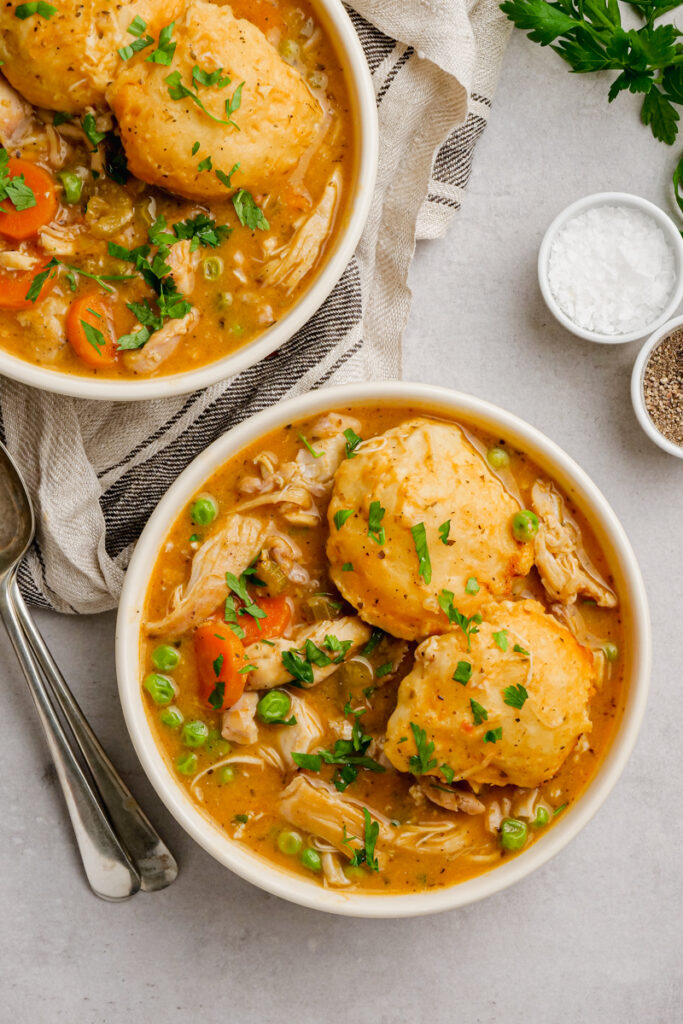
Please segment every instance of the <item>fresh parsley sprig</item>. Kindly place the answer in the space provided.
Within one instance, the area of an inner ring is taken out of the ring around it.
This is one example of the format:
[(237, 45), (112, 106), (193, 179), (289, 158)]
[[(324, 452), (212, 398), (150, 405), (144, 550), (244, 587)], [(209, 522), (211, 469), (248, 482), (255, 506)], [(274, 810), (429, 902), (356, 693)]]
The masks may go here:
[(641, 118), (657, 139), (673, 145), (678, 132), (679, 113), (677, 107), (683, 104), (683, 45), (679, 41), (683, 33), (672, 24), (654, 25), (655, 20), (680, 5), (669, 0), (626, 0), (643, 18), (644, 24), (640, 28), (627, 30), (622, 27), (621, 14), (617, 0), (505, 0), (500, 8), (517, 27), (527, 32), (532, 41), (551, 48), (567, 62), (575, 73), (611, 70), (620, 72), (609, 89), (608, 98), (610, 104), (623, 90), (643, 95)]

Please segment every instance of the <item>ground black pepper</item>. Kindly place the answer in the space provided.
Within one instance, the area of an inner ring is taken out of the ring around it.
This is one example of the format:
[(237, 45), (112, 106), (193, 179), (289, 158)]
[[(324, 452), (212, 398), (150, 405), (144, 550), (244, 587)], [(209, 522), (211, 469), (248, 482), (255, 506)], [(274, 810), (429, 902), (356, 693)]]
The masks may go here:
[(645, 404), (651, 420), (656, 429), (668, 440), (677, 445), (683, 447), (683, 329), (679, 328), (663, 339), (653, 350), (646, 364), (643, 379), (643, 387)]

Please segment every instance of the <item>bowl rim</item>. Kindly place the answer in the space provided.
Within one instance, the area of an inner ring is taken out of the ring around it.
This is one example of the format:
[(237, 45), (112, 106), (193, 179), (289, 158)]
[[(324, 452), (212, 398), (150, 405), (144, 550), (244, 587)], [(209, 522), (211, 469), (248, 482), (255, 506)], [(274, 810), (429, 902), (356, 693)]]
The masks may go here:
[(345, 70), (351, 101), (351, 114), (356, 127), (356, 161), (352, 193), (348, 200), (347, 223), (342, 227), (336, 243), (308, 288), (286, 315), (252, 342), (220, 359), (199, 368), (167, 376), (126, 380), (119, 380), (72, 374), (34, 364), (0, 348), (0, 374), (26, 385), (60, 395), (93, 400), (129, 402), (172, 397), (197, 391), (236, 375), (261, 361), (292, 338), (320, 308), (342, 276), (356, 249), (370, 212), (378, 167), (379, 149), (378, 113), (371, 73), (358, 35), (348, 14), (340, 0), (313, 0), (325, 13)]
[[(382, 383), (355, 383), (313, 391), (260, 412), (217, 439), (183, 471), (157, 506), (138, 541), (125, 578), (116, 625), (116, 665), (119, 694), (128, 731), (145, 773), (164, 804), (189, 835), (222, 864), (263, 890), (309, 908), (346, 916), (388, 918), (424, 915), (464, 906), (502, 890), (532, 873), (560, 851), (592, 818), (619, 779), (634, 746), (646, 706), (651, 658), (651, 633), (645, 586), (626, 533), (602, 493), (575, 461), (545, 435), (515, 415), (474, 396), (431, 385), (395, 381)], [(623, 715), (609, 749), (592, 783), (547, 834), (538, 839), (528, 850), (484, 874), (444, 889), (404, 895), (345, 894), (318, 886), (278, 868), (247, 851), (222, 833), (196, 808), (173, 777), (152, 734), (146, 713), (139, 681), (139, 627), (149, 575), (167, 531), (181, 509), (204, 482), (231, 455), (277, 426), (331, 409), (396, 401), (455, 418), (460, 416), (490, 425), (546, 464), (552, 463), (558, 476), (566, 478), (584, 506), (589, 508), (611, 545), (613, 565), (618, 565), (631, 610), (633, 626), (631, 673)]]
[(662, 339), (679, 327), (683, 326), (683, 314), (666, 322), (653, 332), (641, 348), (633, 366), (631, 381), (631, 399), (636, 417), (640, 425), (649, 438), (663, 450), (669, 454), (679, 458), (683, 458), (683, 447), (675, 444), (667, 439), (655, 426), (648, 413), (644, 396), (644, 377), (646, 366), (652, 353)]
[[(683, 299), (683, 240), (678, 229), (669, 215), (654, 203), (635, 194), (622, 192), (599, 192), (582, 197), (564, 208), (551, 222), (544, 235), (539, 249), (538, 262), (538, 277), (540, 289), (548, 309), (559, 323), (576, 336), (600, 344), (623, 344), (642, 339), (673, 315)], [(624, 334), (608, 335), (584, 329), (574, 322), (564, 313), (555, 299), (549, 284), (547, 275), (550, 250), (556, 235), (566, 222), (588, 209), (610, 203), (630, 205), (647, 213), (655, 220), (665, 233), (674, 251), (677, 278), (670, 301), (658, 317), (641, 329)]]

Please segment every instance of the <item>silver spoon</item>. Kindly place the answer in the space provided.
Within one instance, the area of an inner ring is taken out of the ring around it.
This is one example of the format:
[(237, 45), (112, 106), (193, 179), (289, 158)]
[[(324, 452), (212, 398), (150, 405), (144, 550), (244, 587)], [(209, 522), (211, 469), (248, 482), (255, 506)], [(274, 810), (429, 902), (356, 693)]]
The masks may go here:
[[(146, 890), (161, 888), (176, 877), (178, 866), (113, 768), (86, 721), (24, 606), (16, 582), (16, 571), (34, 536), (34, 516), (29, 496), (19, 472), (5, 448), (0, 443), (0, 612), (35, 702), (64, 795), (88, 881), (96, 895), (109, 900), (122, 900), (132, 895), (140, 888), (142, 874)], [(53, 707), (41, 674), (41, 663), (59, 704), (101, 792), (109, 813), (140, 867), (135, 866), (113, 829), (96, 793), (77, 760)]]

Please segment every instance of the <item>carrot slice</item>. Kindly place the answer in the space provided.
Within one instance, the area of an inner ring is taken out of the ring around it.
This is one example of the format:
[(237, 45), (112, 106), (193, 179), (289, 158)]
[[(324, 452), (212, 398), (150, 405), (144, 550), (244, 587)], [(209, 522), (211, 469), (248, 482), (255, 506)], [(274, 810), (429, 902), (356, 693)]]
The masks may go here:
[(117, 361), (116, 337), (110, 309), (98, 293), (94, 292), (79, 297), (71, 304), (66, 319), (66, 329), (67, 339), (75, 352), (83, 362), (94, 368), (109, 367)]
[[(0, 309), (18, 310), (32, 307), (36, 304), (26, 297), (36, 276), (46, 269), (47, 264), (42, 264), (32, 270), (22, 271), (11, 271), (0, 268)], [(42, 300), (51, 289), (54, 282), (54, 276), (51, 272), (43, 283), (36, 299), (36, 303)]]
[(17, 210), (8, 197), (0, 203), (0, 234), (14, 240), (22, 240), (35, 236), (40, 228), (51, 221), (56, 213), (58, 204), (54, 181), (48, 172), (34, 163), (20, 158), (10, 158), (7, 164), (11, 180), (23, 174), (24, 184), (31, 189), (35, 198), (35, 204), (22, 210)]
[(247, 672), (239, 672), (247, 666), (243, 643), (239, 639), (225, 624), (221, 625), (213, 620), (198, 627), (194, 634), (194, 646), (200, 696), (203, 702), (216, 710), (225, 710), (237, 702), (243, 693), (247, 678)]
[(255, 599), (257, 604), (265, 614), (265, 618), (256, 619), (250, 615), (238, 615), (238, 625), (246, 632), (241, 642), (246, 646), (261, 639), (268, 639), (281, 636), (287, 627), (291, 618), (291, 607), (285, 596), (271, 597), (260, 597), (256, 594)]

